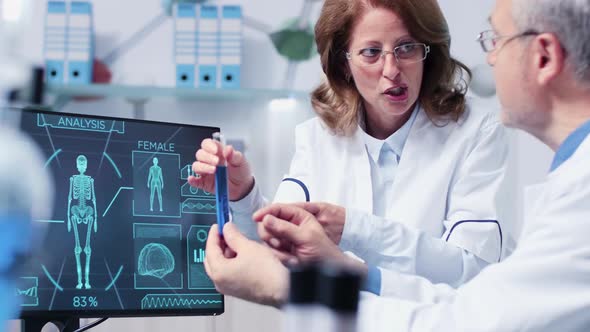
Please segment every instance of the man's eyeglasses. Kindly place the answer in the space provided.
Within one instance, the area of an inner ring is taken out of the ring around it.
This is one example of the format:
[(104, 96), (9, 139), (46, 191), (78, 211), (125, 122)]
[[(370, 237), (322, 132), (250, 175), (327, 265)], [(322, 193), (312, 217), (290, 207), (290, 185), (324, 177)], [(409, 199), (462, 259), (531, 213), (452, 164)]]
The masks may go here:
[(354, 64), (358, 66), (368, 67), (382, 65), (383, 63), (383, 59), (388, 54), (393, 54), (395, 57), (398, 64), (409, 64), (424, 61), (430, 51), (430, 46), (422, 43), (406, 43), (396, 47), (391, 51), (387, 51), (377, 47), (372, 47), (357, 49), (346, 53), (346, 57)]
[(528, 36), (538, 35), (539, 33), (533, 30), (529, 30), (519, 33), (513, 35), (505, 36), (500, 36), (496, 34), (493, 30), (487, 30), (480, 33), (476, 39), (480, 44), (483, 50), (487, 53), (491, 52), (495, 50), (499, 41), (506, 38), (504, 45), (514, 39), (523, 37)]

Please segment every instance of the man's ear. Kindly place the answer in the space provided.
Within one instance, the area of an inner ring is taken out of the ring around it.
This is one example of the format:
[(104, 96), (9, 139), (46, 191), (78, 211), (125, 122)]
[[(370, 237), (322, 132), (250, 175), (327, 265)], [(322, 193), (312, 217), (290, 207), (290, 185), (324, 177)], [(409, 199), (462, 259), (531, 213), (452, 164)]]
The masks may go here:
[(566, 52), (562, 46), (556, 35), (552, 33), (542, 33), (535, 37), (531, 49), (533, 53), (535, 62), (534, 65), (537, 72), (537, 80), (540, 85), (547, 85), (560, 74), (564, 71)]

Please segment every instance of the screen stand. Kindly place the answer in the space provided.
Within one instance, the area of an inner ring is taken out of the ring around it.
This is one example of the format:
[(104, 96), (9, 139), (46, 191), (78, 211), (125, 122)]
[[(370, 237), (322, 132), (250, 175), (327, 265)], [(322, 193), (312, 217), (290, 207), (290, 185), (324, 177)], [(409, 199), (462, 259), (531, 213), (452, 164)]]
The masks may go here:
[(80, 327), (80, 322), (78, 318), (68, 317), (53, 317), (55, 318), (37, 319), (23, 319), (21, 323), (21, 332), (40, 332), (47, 323), (52, 323), (57, 327), (60, 332), (72, 332), (76, 330)]

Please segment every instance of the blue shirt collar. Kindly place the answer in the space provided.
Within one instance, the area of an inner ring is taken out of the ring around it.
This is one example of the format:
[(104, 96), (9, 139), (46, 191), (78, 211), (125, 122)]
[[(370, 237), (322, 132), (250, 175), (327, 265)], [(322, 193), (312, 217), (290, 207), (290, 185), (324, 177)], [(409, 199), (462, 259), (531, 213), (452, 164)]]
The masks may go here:
[(394, 133), (384, 140), (376, 139), (365, 132), (364, 128), (359, 128), (362, 132), (362, 137), (369, 154), (375, 163), (378, 163), (379, 157), (382, 150), (387, 145), (398, 157), (401, 157), (402, 152), (410, 132), (412, 126), (419, 110), (419, 106), (416, 106), (406, 123)]
[(590, 121), (588, 121), (571, 133), (561, 145), (557, 151), (554, 158), (551, 166), (550, 171), (551, 172), (558, 168), (562, 164), (570, 158), (590, 133)]

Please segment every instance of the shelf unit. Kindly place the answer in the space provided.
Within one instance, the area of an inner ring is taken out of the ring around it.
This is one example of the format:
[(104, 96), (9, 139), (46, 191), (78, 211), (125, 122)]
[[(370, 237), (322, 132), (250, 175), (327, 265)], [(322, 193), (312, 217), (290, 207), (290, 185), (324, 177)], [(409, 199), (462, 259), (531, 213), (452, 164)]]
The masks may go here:
[(174, 98), (180, 100), (217, 101), (241, 101), (287, 99), (309, 100), (309, 93), (300, 91), (279, 90), (265, 89), (207, 89), (146, 86), (138, 86), (107, 84), (92, 84), (90, 85), (46, 85), (45, 90), (47, 94), (55, 97), (52, 107), (55, 110), (59, 110), (72, 100), (79, 98), (122, 98), (128, 101), (132, 106), (134, 110), (134, 114), (139, 118), (143, 118), (144, 114), (144, 106), (150, 99), (157, 98)]
[(300, 91), (277, 90), (265, 89), (199, 89), (167, 87), (118, 85), (108, 84), (94, 84), (90, 85), (47, 85), (46, 90), (49, 94), (71, 98), (78, 97), (118, 97), (132, 99), (148, 99), (158, 97), (172, 97), (180, 99), (207, 100), (239, 100), (260, 99), (294, 98), (297, 99), (308, 98), (308, 93)]

